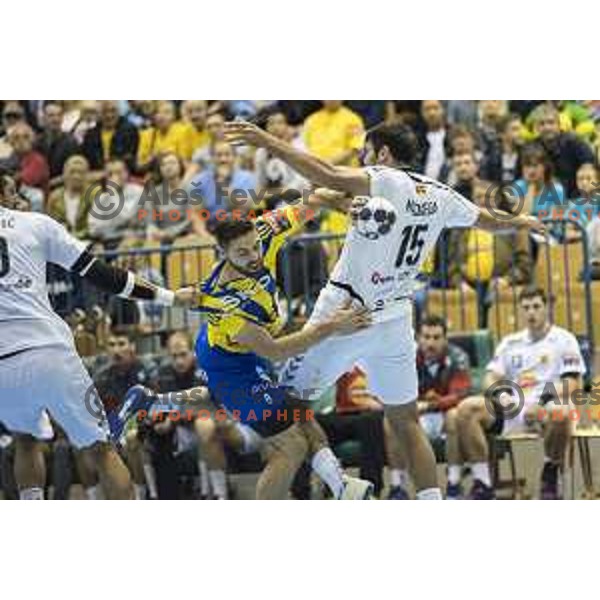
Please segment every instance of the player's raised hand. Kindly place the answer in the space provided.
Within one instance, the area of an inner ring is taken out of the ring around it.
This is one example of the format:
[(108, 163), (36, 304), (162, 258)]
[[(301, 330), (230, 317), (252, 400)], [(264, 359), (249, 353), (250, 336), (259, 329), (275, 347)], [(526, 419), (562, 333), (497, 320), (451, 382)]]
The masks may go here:
[(236, 145), (246, 144), (256, 146), (264, 146), (268, 141), (269, 137), (267, 133), (254, 124), (246, 121), (233, 121), (224, 123), (224, 137), (227, 142)]
[(372, 324), (372, 316), (366, 307), (352, 308), (349, 301), (345, 306), (337, 310), (330, 318), (329, 323), (334, 332), (341, 335), (345, 335), (350, 334), (367, 327)]
[(175, 291), (175, 304), (181, 306), (185, 306), (189, 307), (198, 305), (200, 297), (200, 290), (196, 287), (191, 286), (189, 287), (181, 288)]
[(364, 207), (369, 201), (371, 199), (367, 196), (356, 196), (352, 201), (350, 207), (349, 213), (351, 217), (352, 221), (356, 221), (361, 211)]

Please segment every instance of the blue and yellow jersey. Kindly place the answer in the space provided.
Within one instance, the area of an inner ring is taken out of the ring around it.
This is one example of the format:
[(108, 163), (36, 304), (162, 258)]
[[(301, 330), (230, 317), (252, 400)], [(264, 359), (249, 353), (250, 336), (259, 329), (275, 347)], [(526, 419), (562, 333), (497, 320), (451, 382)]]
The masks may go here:
[(249, 350), (235, 341), (235, 337), (248, 322), (264, 327), (271, 335), (276, 335), (281, 328), (281, 320), (276, 301), (276, 273), (277, 255), (287, 238), (301, 230), (303, 222), (299, 217), (299, 209), (289, 206), (283, 209), (275, 211), (256, 219), (255, 223), (262, 245), (264, 268), (252, 276), (244, 276), (221, 285), (219, 279), (226, 262), (222, 261), (216, 265), (211, 274), (200, 286), (202, 293), (198, 310), (206, 315), (208, 321), (203, 327), (197, 343), (197, 351), (200, 362), (205, 369), (229, 368), (233, 357), (241, 367), (240, 359), (245, 355), (257, 359)]

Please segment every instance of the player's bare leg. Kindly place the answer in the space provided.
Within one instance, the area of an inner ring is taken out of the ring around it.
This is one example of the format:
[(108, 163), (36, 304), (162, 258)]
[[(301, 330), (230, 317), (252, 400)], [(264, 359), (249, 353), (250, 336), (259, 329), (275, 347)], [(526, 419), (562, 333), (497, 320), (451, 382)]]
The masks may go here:
[(544, 424), (544, 464), (541, 477), (541, 499), (559, 499), (560, 495), (558, 483), (559, 474), (564, 468), (566, 453), (572, 433), (572, 423), (569, 419), (569, 406), (556, 406), (550, 410)]
[(486, 432), (494, 422), (494, 418), (487, 409), (483, 397), (474, 396), (465, 399), (460, 403), (456, 421), (461, 450), (465, 461), (470, 464), (474, 483), (471, 497), (475, 499), (488, 499), (493, 498), (493, 494), (489, 465), (489, 447)]
[(256, 491), (256, 498), (265, 500), (270, 499), (286, 499), (295, 475), (305, 459), (309, 450), (309, 444), (307, 439), (300, 430), (300, 426), (296, 424), (279, 434), (267, 439), (264, 447), (263, 454), (266, 461), (266, 465), (258, 481)]
[(143, 443), (139, 438), (137, 430), (131, 430), (125, 435), (124, 456), (126, 464), (129, 469), (134, 486), (135, 498), (141, 500), (146, 498), (147, 481), (146, 474), (149, 469), (145, 466), (150, 462), (149, 458), (145, 456), (146, 452)]
[(86, 497), (90, 500), (96, 500), (100, 499), (100, 494), (98, 474), (94, 461), (94, 459), (90, 452), (82, 451), (75, 451), (74, 456), (77, 470), (81, 484), (85, 491)]
[(89, 453), (93, 460), (98, 473), (100, 483), (105, 499), (132, 499), (133, 495), (131, 478), (128, 470), (115, 448), (110, 443), (104, 442), (98, 442), (83, 452)]
[(227, 436), (230, 445), (236, 448), (243, 447), (243, 440), (237, 432), (234, 423), (217, 423), (212, 419), (197, 418), (194, 424), (195, 431), (198, 437), (200, 447), (199, 468), (202, 479), (202, 495), (208, 497), (212, 491), (212, 495), (218, 499), (227, 499), (226, 458), (223, 442), (223, 437)]
[(46, 469), (45, 458), (43, 452), (43, 443), (37, 440), (32, 435), (20, 434), (15, 437), (14, 477), (19, 491), (20, 500), (44, 500), (44, 490), (46, 479)]
[(458, 407), (448, 410), (445, 416), (444, 429), (446, 436), (446, 455), (448, 466), (447, 480), (448, 478), (447, 497), (454, 498), (458, 498), (462, 496), (461, 482), (463, 459), (458, 429)]
[(424, 431), (419, 424), (417, 405), (416, 401), (402, 405), (385, 405), (385, 414), (392, 428), (398, 439), (402, 453), (406, 457), (410, 473), (417, 491), (417, 499), (441, 499), (441, 493), (437, 482), (436, 461), (432, 447)]

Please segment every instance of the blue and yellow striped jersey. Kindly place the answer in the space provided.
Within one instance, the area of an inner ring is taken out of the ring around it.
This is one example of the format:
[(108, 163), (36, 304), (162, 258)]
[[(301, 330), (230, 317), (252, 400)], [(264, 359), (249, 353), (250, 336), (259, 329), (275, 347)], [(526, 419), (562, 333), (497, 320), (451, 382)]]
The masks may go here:
[(276, 301), (276, 271), (277, 255), (287, 238), (301, 229), (303, 224), (298, 217), (298, 210), (289, 206), (283, 209), (274, 211), (255, 220), (255, 224), (262, 245), (264, 268), (252, 276), (242, 276), (238, 279), (222, 284), (218, 281), (226, 262), (222, 261), (216, 265), (211, 274), (200, 286), (202, 293), (198, 310), (207, 316), (206, 334), (205, 338), (210, 348), (227, 353), (249, 353), (248, 349), (233, 341), (247, 322), (262, 326), (272, 335), (276, 335), (281, 327), (281, 320)]

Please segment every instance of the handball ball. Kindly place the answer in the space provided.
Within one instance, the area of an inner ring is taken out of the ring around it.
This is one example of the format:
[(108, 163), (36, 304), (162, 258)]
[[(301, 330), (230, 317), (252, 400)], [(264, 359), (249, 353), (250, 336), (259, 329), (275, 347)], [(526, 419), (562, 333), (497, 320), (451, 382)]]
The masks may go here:
[(381, 197), (371, 197), (357, 213), (355, 219), (355, 228), (358, 234), (370, 240), (376, 240), (383, 236), (389, 234), (392, 230), (397, 220), (397, 212), (391, 202)]

